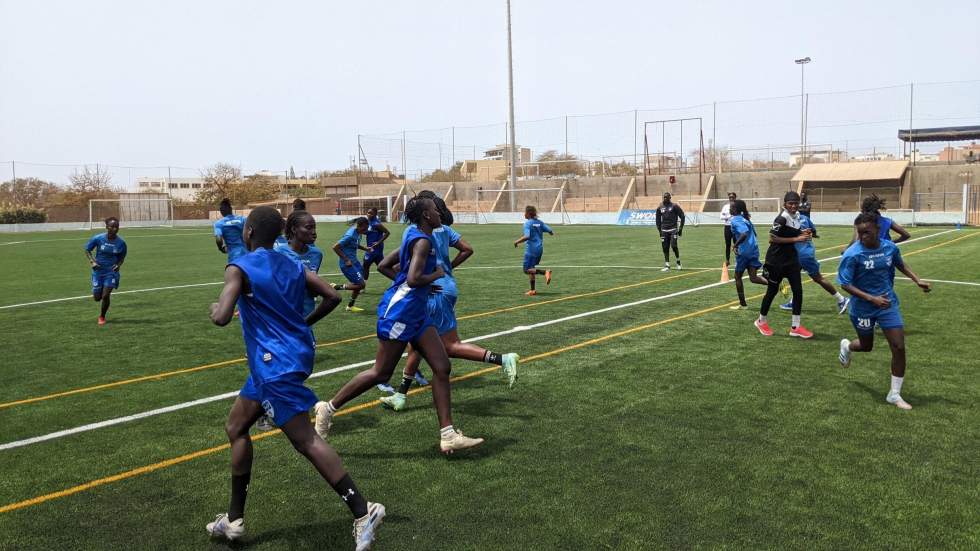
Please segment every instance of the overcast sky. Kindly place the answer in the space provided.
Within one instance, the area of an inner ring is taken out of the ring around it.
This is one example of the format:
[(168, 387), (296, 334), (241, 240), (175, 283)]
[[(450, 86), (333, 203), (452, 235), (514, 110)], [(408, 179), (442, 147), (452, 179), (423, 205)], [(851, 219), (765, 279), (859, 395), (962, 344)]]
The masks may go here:
[[(298, 1), (0, 1), (0, 160), (199, 166), (225, 160), (256, 170), (343, 168), (354, 153), (357, 134), (501, 123), (507, 118), (505, 1)], [(513, 0), (515, 97), (517, 121), (581, 114), (688, 106), (716, 101), (800, 94), (800, 70), (792, 59), (808, 55), (815, 61), (806, 68), (807, 91), (817, 92), (906, 85), (880, 94), (896, 105), (873, 119), (905, 117), (909, 82), (980, 80), (980, 40), (977, 7), (960, 1), (689, 2)], [(976, 83), (936, 87), (934, 102), (943, 106), (935, 125), (980, 124), (980, 87)], [(729, 137), (729, 141), (780, 143), (799, 133), (799, 97), (779, 103), (784, 136)], [(619, 143), (590, 145), (583, 123), (572, 130), (579, 148), (632, 149), (632, 131)], [(863, 120), (852, 105), (825, 115), (811, 114), (810, 123)], [(518, 137), (539, 147), (562, 140), (560, 124), (547, 126), (548, 138)], [(893, 121), (873, 133), (892, 137), (900, 124)], [(472, 138), (482, 145), (504, 135), (501, 125), (490, 138)], [(930, 101), (928, 87), (922, 87), (924, 106)], [(825, 96), (824, 109), (840, 96)], [(444, 131), (433, 141), (451, 141)], [(384, 156), (375, 143), (371, 155)]]

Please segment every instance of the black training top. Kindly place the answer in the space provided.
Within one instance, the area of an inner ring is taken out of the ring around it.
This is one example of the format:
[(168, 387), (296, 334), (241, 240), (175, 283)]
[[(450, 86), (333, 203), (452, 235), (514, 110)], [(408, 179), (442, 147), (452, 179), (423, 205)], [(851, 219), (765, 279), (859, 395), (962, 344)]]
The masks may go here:
[(800, 202), (798, 210), (800, 214), (810, 217), (811, 209), (811, 202), (807, 199)]
[(685, 218), (685, 214), (679, 205), (673, 203), (667, 204), (662, 203), (656, 211), (656, 224), (659, 232), (671, 232), (683, 229)]
[[(782, 244), (770, 243), (765, 258), (765, 264), (775, 267), (800, 269), (798, 255), (794, 243), (786, 243)], [(774, 236), (790, 238), (797, 237), (802, 233), (799, 216), (794, 218), (784, 210), (774, 221), (769, 233)]]

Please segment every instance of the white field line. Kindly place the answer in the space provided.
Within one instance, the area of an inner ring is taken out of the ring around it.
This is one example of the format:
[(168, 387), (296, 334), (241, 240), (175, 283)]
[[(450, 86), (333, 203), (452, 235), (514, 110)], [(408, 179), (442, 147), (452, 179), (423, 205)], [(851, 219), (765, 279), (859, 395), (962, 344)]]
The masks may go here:
[[(919, 278), (923, 281), (934, 283), (938, 283), (958, 285), (971, 286), (975, 286), (980, 287), (980, 283), (975, 282), (944, 280), (937, 279)], [(908, 278), (904, 277), (898, 277), (897, 279), (905, 281), (912, 281)]]
[[(0, 444), (0, 451), (34, 444), (124, 423), (226, 399), (237, 396), (238, 390), (135, 414), (80, 426), (26, 439)], [(510, 329), (467, 339), (463, 341), (469, 343), (536, 329), (547, 326), (601, 314), (608, 312), (664, 300), (710, 289), (731, 283), (730, 281), (713, 283), (676, 292), (580, 313), (560, 318), (523, 326), (517, 326)], [(374, 364), (373, 359), (312, 373), (309, 378), (314, 378)], [(905, 241), (908, 243), (933, 236), (931, 235)], [(827, 262), (841, 257), (837, 256), (820, 260)]]
[[(141, 235), (137, 233), (122, 236), (127, 240), (139, 238), (152, 237), (198, 236), (214, 234), (211, 232), (183, 233), (188, 231), (184, 229), (179, 229), (182, 233), (164, 234), (151, 234)], [(8, 245), (23, 244), (45, 243), (52, 242), (75, 241), (82, 242), (86, 240), (83, 236), (76, 238), (41, 239), (33, 240), (29, 240), (15, 241), (0, 243), (0, 246)], [(97, 231), (95, 230), (79, 229), (73, 231)]]

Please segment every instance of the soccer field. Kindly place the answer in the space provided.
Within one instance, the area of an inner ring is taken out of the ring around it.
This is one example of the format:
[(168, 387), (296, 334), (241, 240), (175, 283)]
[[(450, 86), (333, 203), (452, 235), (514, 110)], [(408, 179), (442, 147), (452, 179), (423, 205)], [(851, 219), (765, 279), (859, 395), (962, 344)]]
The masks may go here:
[[(734, 312), (735, 286), (719, 283), (723, 246), (721, 226), (687, 227), (680, 244), (684, 270), (661, 273), (662, 256), (654, 228), (557, 225), (557, 237), (546, 236), (543, 266), (554, 268), (555, 279), (526, 298), (527, 278), (520, 270), (523, 251), (512, 246), (521, 226), (457, 225), (477, 253), (457, 270), (459, 334), (495, 351), (522, 354), (518, 382), (510, 390), (498, 369), (454, 359), (453, 407), (457, 425), (469, 435), (486, 437), (483, 447), (446, 458), (438, 452), (438, 427), (427, 387), (414, 393), (403, 413), (381, 409), (374, 389), (339, 413), (329, 436), (364, 495), (389, 509), (376, 549), (980, 548), (980, 411), (977, 309), (980, 304), (980, 230), (917, 226), (901, 251), (912, 270), (935, 283), (927, 295), (906, 279), (895, 282), (907, 331), (908, 369), (902, 394), (915, 408), (904, 412), (884, 402), (889, 382), (889, 349), (879, 332), (874, 352), (856, 355), (847, 371), (837, 361), (839, 339), (855, 335), (847, 315), (837, 315), (834, 300), (812, 282), (805, 284), (803, 322), (816, 336), (808, 341), (788, 337), (789, 315), (774, 304), (769, 320), (777, 335), (763, 338), (753, 326), (764, 287), (745, 282), (750, 309)], [(233, 396), (248, 374), (238, 320), (223, 329), (210, 324), (207, 307), (218, 297), (224, 262), (208, 229), (121, 229), (130, 249), (105, 327), (97, 327), (83, 246), (93, 231), (0, 235), (0, 515), (0, 549), (224, 549), (227, 545), (209, 541), (203, 526), (228, 507), (229, 461), (224, 424)], [(247, 537), (232, 549), (350, 549), (351, 520), (347, 508), (279, 432), (254, 432), (255, 461), (246, 512)], [(375, 357), (375, 305), (389, 281), (373, 272), (358, 315), (339, 309), (316, 325), (317, 359), (309, 386), (325, 400)], [(851, 227), (824, 227), (816, 244), (825, 274), (833, 275)], [(345, 226), (320, 224), (318, 244), (325, 252), (322, 277), (342, 281), (331, 248)]]

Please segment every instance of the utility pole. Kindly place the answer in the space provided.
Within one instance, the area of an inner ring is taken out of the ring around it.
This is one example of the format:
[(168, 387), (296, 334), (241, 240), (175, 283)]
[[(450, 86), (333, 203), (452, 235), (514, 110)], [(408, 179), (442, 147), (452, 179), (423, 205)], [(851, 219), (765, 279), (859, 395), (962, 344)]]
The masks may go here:
[(511, 189), (510, 200), (510, 212), (516, 212), (516, 189), (517, 173), (516, 164), (518, 160), (518, 149), (516, 143), (514, 105), (512, 49), (511, 16), (511, 1), (507, 0), (507, 45), (508, 67), (508, 87), (509, 105), (510, 147), (511, 151), (510, 160), (510, 185)]
[(805, 162), (805, 116), (804, 75), (805, 65), (812, 61), (810, 57), (799, 58), (793, 61), (797, 64), (801, 66), (801, 128), (800, 151), (800, 165), (802, 166)]

